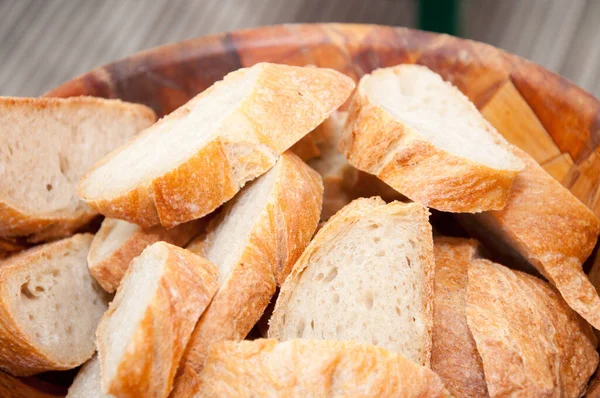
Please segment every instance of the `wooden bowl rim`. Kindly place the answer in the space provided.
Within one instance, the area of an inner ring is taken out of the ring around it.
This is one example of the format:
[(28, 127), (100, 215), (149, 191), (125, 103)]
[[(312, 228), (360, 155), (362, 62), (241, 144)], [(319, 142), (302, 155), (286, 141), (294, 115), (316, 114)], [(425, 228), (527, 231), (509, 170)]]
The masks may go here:
[[(201, 47), (206, 43), (213, 43), (232, 34), (255, 36), (256, 32), (267, 33), (271, 31), (275, 32), (282, 28), (291, 27), (297, 27), (318, 30), (336, 30), (341, 36), (347, 36), (346, 32), (355, 29), (391, 29), (399, 33), (406, 32), (410, 36), (425, 36), (431, 39), (438, 37), (444, 37), (448, 40), (458, 43), (467, 43), (471, 44), (465, 47), (465, 51), (472, 52), (483, 49), (491, 50), (519, 63), (525, 63), (532, 64), (550, 74), (569, 84), (583, 95), (591, 97), (600, 106), (600, 100), (584, 89), (577, 85), (569, 79), (527, 59), (489, 44), (482, 42), (441, 33), (432, 32), (406, 27), (376, 24), (334, 23), (284, 23), (254, 27), (206, 35), (165, 44), (136, 52), (131, 55), (105, 64), (78, 75), (43, 94), (45, 96), (54, 96), (65, 91), (69, 91), (71, 85), (84, 79), (89, 75), (96, 74), (105, 74), (107, 70), (124, 63), (137, 62), (148, 59), (161, 59), (159, 55), (168, 52), (177, 54), (176, 49), (188, 46), (192, 48)], [(260, 48), (269, 47), (269, 43), (256, 40), (254, 41), (261, 44), (253, 48)], [(173, 64), (174, 59), (170, 58), (168, 62)], [(184, 57), (178, 61), (186, 61)], [(220, 53), (218, 49), (213, 53)], [(400, 43), (396, 47), (401, 48)], [(286, 43), (280, 42), (280, 45)]]

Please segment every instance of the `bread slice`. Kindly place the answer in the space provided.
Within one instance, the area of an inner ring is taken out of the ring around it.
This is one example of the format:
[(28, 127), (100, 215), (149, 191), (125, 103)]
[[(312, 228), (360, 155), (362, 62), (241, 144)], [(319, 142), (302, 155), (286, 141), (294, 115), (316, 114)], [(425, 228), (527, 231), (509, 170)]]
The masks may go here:
[(380, 69), (362, 77), (350, 107), (349, 116), (341, 146), (350, 163), (359, 169), (377, 176), (410, 199), (441, 211), (473, 213), (503, 208), (509, 195), (514, 178), (524, 165), (510, 152), (510, 145), (483, 117), (469, 100), (456, 88), (426, 67), (415, 65), (400, 65), (395, 67)]
[(311, 131), (345, 101), (354, 87), (354, 82), (348, 77), (331, 69), (298, 67), (264, 63), (258, 64), (232, 73), (157, 123), (135, 139), (97, 164), (79, 184), (79, 193), (82, 198), (105, 215), (133, 222), (146, 227), (158, 224), (169, 227), (206, 215), (234, 196), (247, 182), (263, 174), (275, 164), (278, 156)]
[(107, 292), (114, 292), (119, 285), (131, 261), (140, 254), (148, 246), (160, 240), (178, 246), (184, 246), (193, 238), (204, 230), (207, 222), (203, 219), (187, 222), (169, 230), (161, 226), (157, 226), (145, 229), (137, 225), (121, 220), (106, 218), (103, 222), (101, 227), (94, 237), (88, 256), (88, 266), (92, 275)]
[(515, 250), (531, 264), (557, 288), (567, 303), (593, 326), (600, 329), (600, 298), (596, 290), (582, 269), (582, 265), (593, 249), (600, 233), (600, 221), (588, 208), (552, 177), (527, 154), (514, 147), (514, 151), (527, 166), (516, 179), (506, 207), (500, 211), (486, 212), (478, 215), (461, 218), (466, 227), (480, 239), (488, 248), (500, 252)]
[(347, 111), (336, 111), (309, 135), (316, 142), (321, 157), (312, 159), (307, 163), (323, 177), (324, 188), (323, 207), (321, 219), (327, 220), (340, 209), (355, 199), (363, 197), (381, 196), (385, 201), (406, 200), (402, 195), (375, 176), (361, 171), (350, 165), (343, 154), (339, 151), (338, 147), (347, 117)]
[(196, 397), (366, 397), (449, 397), (440, 379), (433, 371), (413, 363), (400, 355), (375, 346), (349, 341), (325, 341), (295, 340), (279, 343), (275, 340), (261, 339), (252, 341), (225, 342), (214, 345), (207, 360), (205, 370), (202, 374), (200, 387)]
[(598, 354), (596, 350), (596, 339), (590, 326), (566, 304), (556, 289), (536, 277), (504, 267), (486, 260), (473, 260), (468, 271), (467, 303), (466, 312), (468, 325), (481, 356), (487, 386), (490, 396), (551, 396), (580, 397), (584, 392), (589, 378), (594, 372), (598, 363)]
[(478, 243), (473, 240), (457, 238), (435, 237), (434, 242), (435, 269), (433, 333), (431, 363), (431, 369), (438, 374), (453, 397), (487, 397), (488, 395), (481, 359), (474, 340), (470, 333), (466, 316), (466, 303), (468, 276), (468, 270), (471, 263), (478, 255)]
[(69, 389), (66, 398), (111, 398), (111, 396), (102, 392), (101, 385), (101, 374), (100, 363), (97, 355), (94, 355), (91, 359), (82, 366)]
[(55, 98), (22, 98), (0, 97), (0, 123), (3, 127), (0, 133), (0, 167), (2, 174), (0, 181), (0, 237), (28, 236), (35, 242), (67, 236), (90, 221), (97, 213), (77, 198), (76, 184), (88, 169), (103, 156), (124, 143), (135, 134), (152, 124), (156, 119), (154, 112), (145, 106), (91, 97)]
[(217, 268), (207, 260), (188, 251), (164, 242), (158, 242), (146, 248), (131, 264), (108, 310), (102, 318), (97, 330), (97, 346), (100, 360), (102, 392), (112, 395), (134, 397), (143, 396), (166, 397), (172, 388), (172, 383), (183, 352), (200, 314), (204, 311), (217, 289)]
[(232, 201), (227, 203), (221, 214), (211, 221), (206, 236), (195, 241), (188, 248), (214, 262), (219, 268), (219, 290), (196, 326), (181, 363), (174, 389), (174, 396), (188, 397), (197, 382), (197, 374), (201, 371), (210, 345), (217, 341), (243, 339), (262, 316), (278, 284), (283, 282), (315, 231), (319, 218), (323, 188), (319, 175), (292, 153), (286, 151), (272, 169), (248, 186)]
[[(0, 397), (7, 398), (57, 398), (60, 396), (51, 392), (53, 391), (52, 386), (44, 384), (43, 382), (35, 384), (43, 384), (37, 386), (29, 384), (4, 372), (0, 372)], [(47, 391), (43, 388), (50, 387)]]
[(428, 210), (419, 204), (394, 202), (387, 205), (381, 198), (362, 199), (354, 201), (334, 215), (317, 234), (297, 262), (281, 289), (270, 324), (269, 337), (284, 340), (300, 338), (315, 339), (351, 340), (378, 345), (401, 355), (418, 364), (429, 366), (432, 340), (432, 316), (434, 259), (431, 227), (428, 221)]
[(92, 234), (79, 234), (72, 237), (26, 250), (0, 262), (0, 369), (17, 376), (25, 376), (51, 370), (62, 370), (74, 368), (88, 360), (94, 353), (94, 331), (107, 306), (108, 296), (90, 275), (85, 261), (92, 239)]

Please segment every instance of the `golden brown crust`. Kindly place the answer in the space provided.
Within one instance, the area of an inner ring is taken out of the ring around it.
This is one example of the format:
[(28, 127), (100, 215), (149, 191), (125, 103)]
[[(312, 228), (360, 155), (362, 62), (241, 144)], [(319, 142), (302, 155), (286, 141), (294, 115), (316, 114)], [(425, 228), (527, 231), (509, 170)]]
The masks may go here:
[(321, 158), (313, 159), (307, 163), (322, 175), (324, 187), (323, 206), (321, 220), (327, 220), (343, 207), (357, 198), (379, 196), (387, 202), (398, 200), (405, 201), (405, 197), (375, 176), (361, 171), (350, 165), (338, 148), (339, 143), (347, 117), (347, 112), (341, 111), (336, 111), (327, 119), (311, 132), (310, 136), (313, 137), (321, 154)]
[(0, 259), (2, 259), (9, 256), (19, 252), (25, 249), (30, 246), (19, 240), (4, 238), (0, 238)]
[[(354, 167), (377, 176), (386, 183), (407, 197), (424, 205), (441, 211), (477, 213), (482, 211), (503, 208), (518, 170), (502, 170), (489, 167), (452, 154), (435, 146), (416, 131), (403, 123), (386, 110), (374, 103), (364, 90), (362, 79), (354, 95), (340, 148)], [(488, 124), (488, 132), (507, 145), (504, 139)]]
[(456, 238), (434, 238), (435, 269), (433, 343), (432, 347), (431, 368), (439, 375), (449, 392), (455, 397), (483, 397), (488, 396), (482, 363), (474, 340), (470, 333), (465, 312), (467, 291), (468, 273), (469, 265), (477, 255), (478, 241)]
[[(112, 395), (127, 397), (148, 396), (166, 397), (171, 389), (174, 376), (184, 349), (197, 320), (208, 304), (217, 290), (218, 271), (213, 263), (186, 250), (164, 242), (157, 242), (152, 246), (159, 245), (168, 252), (158, 284), (158, 288), (152, 295), (142, 319), (136, 327), (118, 364), (115, 377), (110, 380), (103, 370), (102, 381), (103, 390)], [(110, 319), (126, 294), (135, 294), (124, 289), (122, 284), (108, 310), (103, 317), (97, 331), (98, 351), (102, 370), (109, 366), (105, 363), (107, 352), (111, 347), (106, 347), (107, 334), (119, 335), (118, 329), (111, 328), (119, 325), (111, 325)], [(126, 273), (125, 278), (133, 271), (131, 266)]]
[(294, 153), (304, 161), (306, 161), (320, 156), (320, 152), (311, 134), (308, 134), (303, 137), (290, 148), (290, 151)]
[[(8, 237), (27, 236), (30, 241), (35, 243), (52, 240), (68, 236), (91, 221), (97, 213), (88, 206), (82, 205), (75, 211), (58, 211), (51, 214), (32, 214), (0, 199), (0, 236)], [(12, 108), (31, 108), (32, 110), (55, 109), (65, 112), (71, 110), (75, 112), (82, 108), (89, 109), (98, 107), (98, 112), (108, 110), (119, 112), (134, 121), (139, 131), (153, 123), (156, 119), (155, 113), (149, 108), (143, 105), (130, 103), (115, 99), (107, 99), (92, 97), (81, 96), (68, 98), (58, 98), (42, 97), (36, 98), (0, 97), (0, 108), (9, 113)]]
[[(284, 65), (263, 63), (252, 67), (262, 69), (253, 91), (223, 123), (221, 135), (175, 169), (153, 180), (148, 188), (134, 190), (135, 194), (125, 192), (111, 198), (100, 197), (94, 198), (87, 196), (86, 185), (94, 169), (79, 183), (78, 192), (80, 196), (101, 213), (111, 217), (123, 219), (147, 227), (159, 223), (168, 227), (206, 215), (231, 198), (249, 181), (264, 173), (275, 163), (278, 154), (282, 153), (314, 128), (341, 104), (345, 101), (354, 87), (353, 81), (345, 75), (329, 69), (292, 67)], [(164, 124), (181, 117), (201, 98), (211, 93), (210, 88), (156, 124)], [(218, 84), (227, 84), (243, 77), (249, 69), (243, 69), (230, 74)], [(114, 153), (98, 164), (96, 168), (110, 161)]]
[(7, 398), (57, 398), (64, 394), (52, 393), (53, 390), (56, 390), (55, 386), (44, 384), (46, 383), (41, 382), (34, 384), (29, 384), (24, 381), (3, 372), (0, 372), (0, 397)]
[(114, 219), (107, 218), (103, 222), (101, 227), (94, 237), (88, 257), (88, 266), (91, 274), (106, 292), (112, 293), (117, 289), (131, 261), (136, 257), (147, 247), (158, 241), (163, 241), (178, 246), (184, 246), (195, 236), (202, 232), (207, 224), (204, 219), (191, 221), (180, 225), (172, 229), (168, 230), (161, 226), (157, 226), (146, 229), (140, 228), (125, 241), (121, 243), (118, 249), (99, 261), (94, 260), (95, 252), (108, 236), (115, 223)]
[(596, 372), (590, 380), (588, 387), (584, 396), (587, 398), (600, 398), (600, 376), (598, 372)]
[(509, 245), (525, 258), (558, 289), (567, 303), (596, 328), (600, 328), (600, 299), (596, 290), (583, 271), (582, 264), (593, 250), (600, 232), (600, 221), (593, 213), (565, 188), (548, 174), (531, 157), (516, 147), (513, 151), (527, 166), (516, 178), (506, 207), (500, 211), (487, 212), (473, 216), (483, 229), (479, 233), (486, 235), (493, 234), (497, 241)]
[(89, 234), (80, 234), (55, 242), (37, 246), (19, 253), (0, 262), (0, 290), (0, 369), (6, 371), (15, 376), (27, 376), (51, 370), (66, 370), (76, 367), (94, 355), (92, 346), (88, 356), (79, 360), (75, 357), (73, 362), (58, 362), (50, 353), (45, 352), (33, 342), (26, 332), (22, 330), (11, 312), (10, 303), (13, 299), (12, 294), (9, 290), (9, 283), (5, 282), (9, 277), (39, 258), (46, 258), (53, 254), (66, 252), (71, 246), (86, 245), (90, 246), (93, 235)]
[(251, 341), (218, 343), (212, 347), (195, 397), (244, 397), (267, 396), (304, 397), (445, 397), (449, 395), (439, 377), (429, 369), (415, 364), (401, 356), (378, 347), (349, 341), (334, 341), (294, 340), (280, 343), (270, 338)]
[(490, 396), (556, 396), (579, 397), (585, 390), (587, 381), (598, 365), (598, 355), (596, 351), (596, 339), (590, 326), (565, 303), (556, 289), (536, 277), (504, 267), (486, 260), (479, 259), (472, 262), (468, 272), (467, 305), (466, 309), (468, 325), (481, 356), (488, 389)]
[[(240, 258), (206, 310), (199, 320), (184, 354), (172, 394), (173, 397), (187, 397), (195, 387), (198, 375), (201, 371), (210, 345), (218, 341), (243, 339), (261, 317), (275, 291), (277, 283), (282, 283), (311, 238), (317, 226), (321, 209), (321, 201), (323, 189), (320, 176), (289, 151), (279, 158), (280, 166), (269, 199), (253, 227), (247, 244)], [(228, 204), (220, 216), (211, 221), (206, 239), (212, 239), (212, 232), (234, 204)], [(202, 238), (191, 243), (192, 249), (202, 255), (205, 242)]]
[[(322, 245), (332, 240), (344, 230), (364, 216), (378, 213), (391, 214), (413, 214), (415, 219), (428, 220), (429, 211), (419, 204), (407, 204), (399, 202), (394, 202), (387, 204), (379, 197), (357, 199), (341, 209), (322, 226), (298, 259), (280, 290), (273, 315), (269, 322), (269, 337), (282, 338), (285, 312), (290, 305), (290, 301), (296, 288), (300, 282), (303, 273), (310, 264), (311, 257), (319, 250)], [(423, 263), (424, 273), (429, 280), (423, 283), (424, 288), (422, 292), (424, 313), (423, 318), (425, 329), (423, 340), (418, 343), (423, 347), (424, 356), (420, 361), (422, 365), (429, 366), (432, 341), (433, 313), (433, 288), (434, 260), (433, 253), (422, 250), (420, 261)], [(421, 235), (431, 239), (431, 225), (426, 221), (420, 228)], [(434, 246), (431, 241), (430, 247)]]

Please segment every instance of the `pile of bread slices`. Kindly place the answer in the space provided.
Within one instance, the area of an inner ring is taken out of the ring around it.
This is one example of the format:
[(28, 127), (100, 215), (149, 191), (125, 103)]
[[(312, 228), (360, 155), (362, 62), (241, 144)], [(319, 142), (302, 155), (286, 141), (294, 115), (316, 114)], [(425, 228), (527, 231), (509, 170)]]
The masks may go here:
[[(48, 397), (27, 387), (18, 377), (81, 366), (67, 397), (421, 397), (578, 396), (594, 393), (588, 384), (599, 363), (593, 327), (600, 328), (600, 297), (582, 268), (600, 234), (600, 220), (525, 153), (507, 142), (457, 89), (424, 66), (404, 65), (377, 70), (355, 83), (345, 75), (329, 69), (261, 63), (232, 73), (159, 121), (146, 106), (94, 98), (0, 98), (0, 293), (0, 388), (17, 396)], [(452, 213), (444, 222), (460, 224), (470, 237), (442, 237), (430, 223), (430, 211)], [(509, 259), (503, 265), (488, 260), (498, 253)], [(99, 214), (105, 217), (95, 235), (93, 222)]]

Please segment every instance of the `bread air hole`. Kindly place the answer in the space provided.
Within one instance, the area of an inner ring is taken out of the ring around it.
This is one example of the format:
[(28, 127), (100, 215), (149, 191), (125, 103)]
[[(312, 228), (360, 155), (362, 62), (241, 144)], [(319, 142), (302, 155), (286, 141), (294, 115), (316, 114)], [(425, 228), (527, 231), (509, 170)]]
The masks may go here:
[(33, 290), (29, 285), (29, 281), (21, 285), (21, 295), (29, 299), (37, 299), (41, 293), (42, 293), (46, 290), (41, 286), (36, 286)]
[(46, 184), (46, 189), (48, 192), (52, 191), (53, 187), (52, 184), (48, 184), (50, 183)]
[(399, 306), (396, 306), (395, 308), (397, 315), (401, 316), (401, 310)]
[(303, 336), (304, 331), (305, 327), (305, 321), (302, 319), (298, 322), (296, 330), (296, 335), (298, 338), (302, 338)]
[(364, 301), (365, 307), (369, 310), (371, 310), (373, 307), (374, 297), (372, 292), (370, 291), (365, 292)]
[(337, 267), (335, 267), (331, 269), (327, 275), (324, 280), (325, 283), (329, 283), (332, 281), (337, 277), (338, 273)]
[(335, 293), (334, 293), (332, 298), (332, 302), (335, 304), (339, 303), (340, 299), (340, 298), (339, 294)]

